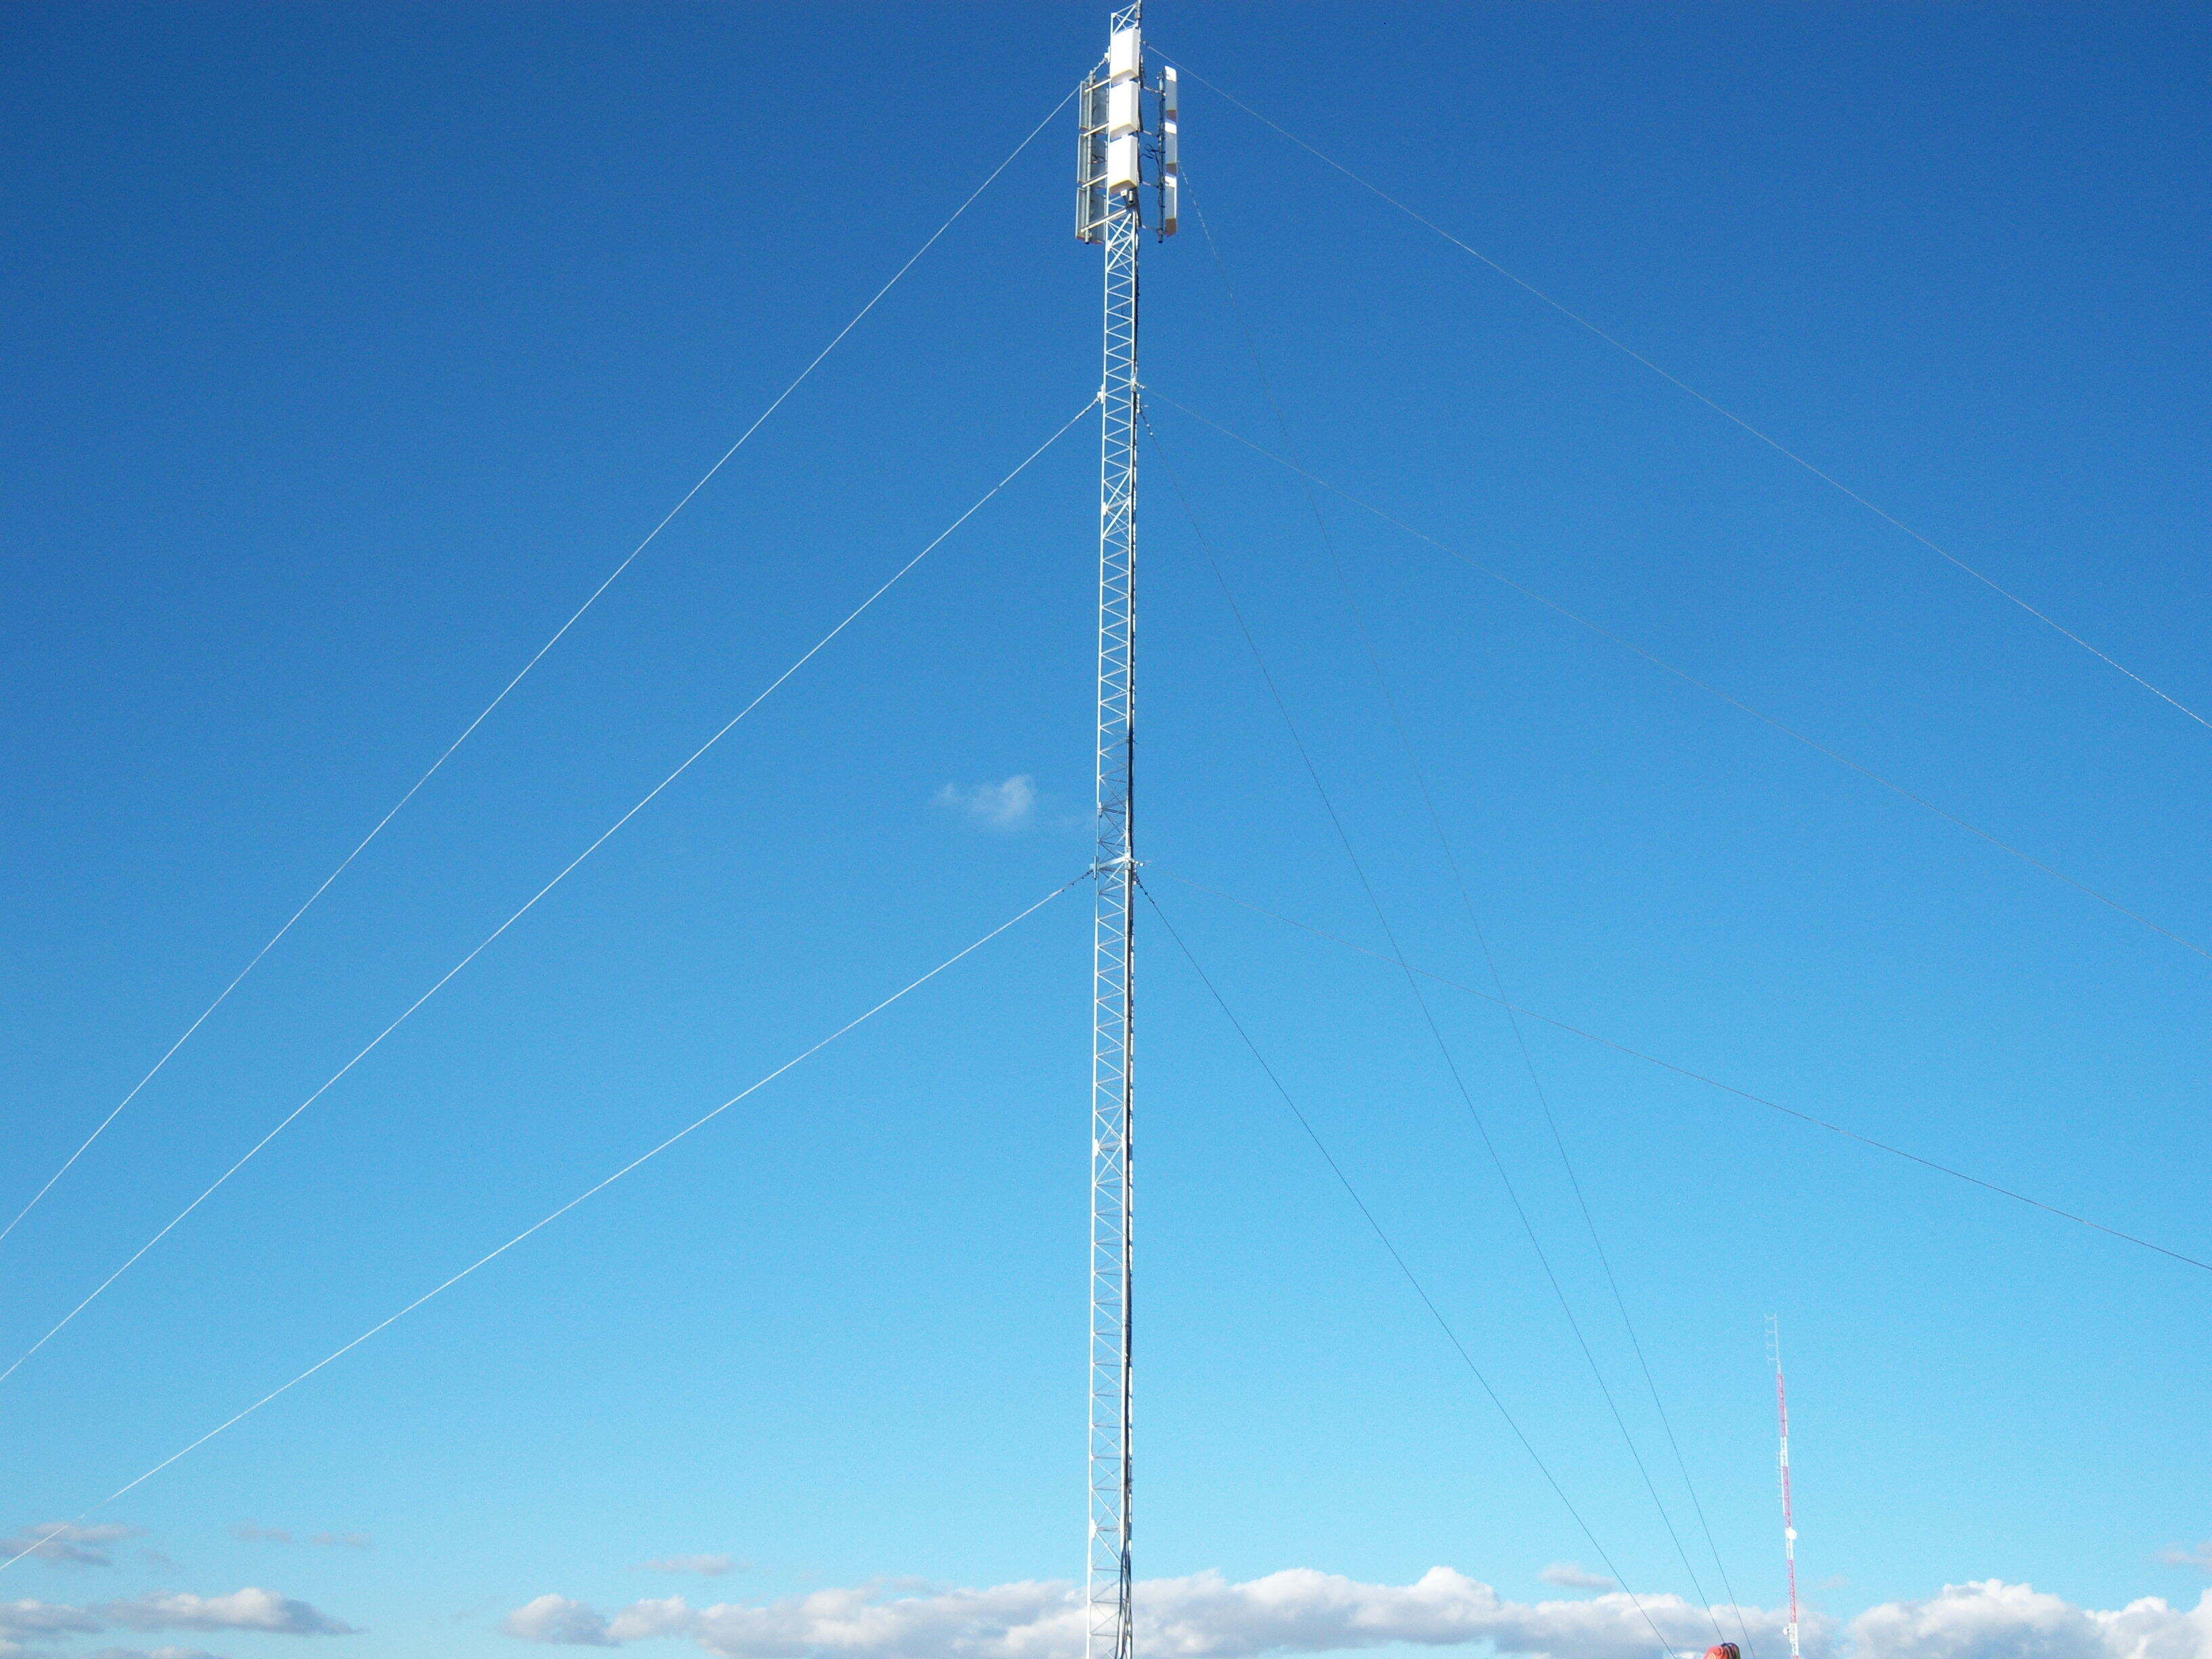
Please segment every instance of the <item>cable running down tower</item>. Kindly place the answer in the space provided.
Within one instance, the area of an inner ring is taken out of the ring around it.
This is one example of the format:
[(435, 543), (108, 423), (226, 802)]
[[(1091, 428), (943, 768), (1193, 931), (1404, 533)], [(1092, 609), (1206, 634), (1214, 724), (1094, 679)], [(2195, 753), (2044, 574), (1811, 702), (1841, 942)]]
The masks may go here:
[(1137, 867), (1133, 835), (1134, 630), (1137, 519), (1139, 252), (1149, 199), (1160, 237), (1177, 228), (1177, 76), (1171, 67), (1147, 82), (1141, 36), (1141, 0), (1112, 14), (1108, 58), (1080, 88), (1077, 236), (1104, 247), (1097, 789), (1090, 1323), (1088, 1559), (1086, 1583), (1086, 1659), (1131, 1659), (1133, 1646), (1131, 1553), (1132, 1441), (1132, 1314), (1133, 944), (1132, 934)]

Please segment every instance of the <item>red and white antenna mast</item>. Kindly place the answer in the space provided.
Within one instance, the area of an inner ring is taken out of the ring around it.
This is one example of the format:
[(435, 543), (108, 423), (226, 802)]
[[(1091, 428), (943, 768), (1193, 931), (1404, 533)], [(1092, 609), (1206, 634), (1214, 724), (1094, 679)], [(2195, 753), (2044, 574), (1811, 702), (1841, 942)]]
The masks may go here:
[(1798, 1594), (1795, 1559), (1796, 1533), (1792, 1500), (1786, 1384), (1779, 1352), (1778, 1323), (1774, 1316), (1769, 1316), (1769, 1346), (1775, 1370), (1779, 1422), (1779, 1480), (1784, 1524), (1785, 1558), (1788, 1573), (1789, 1614), (1786, 1627), (1790, 1659), (1800, 1659)]

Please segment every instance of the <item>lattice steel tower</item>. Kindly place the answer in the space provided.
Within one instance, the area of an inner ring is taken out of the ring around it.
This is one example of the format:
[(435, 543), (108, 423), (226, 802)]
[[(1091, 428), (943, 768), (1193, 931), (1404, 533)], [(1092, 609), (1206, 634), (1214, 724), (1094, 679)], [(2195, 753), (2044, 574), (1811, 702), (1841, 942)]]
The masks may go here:
[(1173, 68), (1147, 80), (1139, 0), (1112, 15), (1108, 58), (1080, 88), (1077, 235), (1104, 247), (1097, 801), (1091, 1223), (1090, 1251), (1089, 1534), (1086, 1601), (1086, 1659), (1130, 1659), (1133, 1645), (1131, 1557), (1132, 1439), (1133, 906), (1138, 865), (1133, 854), (1134, 639), (1137, 530), (1139, 251), (1151, 201), (1153, 227), (1163, 238), (1177, 228), (1177, 81)]
[(1786, 1383), (1780, 1353), (1778, 1320), (1769, 1316), (1769, 1347), (1775, 1370), (1779, 1422), (1779, 1482), (1784, 1525), (1784, 1530), (1788, 1579), (1789, 1615), (1785, 1628), (1790, 1659), (1800, 1659), (1800, 1622), (1795, 1550), (1797, 1534), (1794, 1522)]

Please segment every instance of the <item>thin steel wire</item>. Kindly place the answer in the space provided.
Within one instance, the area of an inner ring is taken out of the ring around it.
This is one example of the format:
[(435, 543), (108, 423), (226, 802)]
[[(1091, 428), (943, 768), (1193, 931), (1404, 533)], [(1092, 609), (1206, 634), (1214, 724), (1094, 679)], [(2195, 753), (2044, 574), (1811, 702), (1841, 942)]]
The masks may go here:
[(1139, 883), (1139, 889), (1190, 967), (1300, 1126), (1416, 1295), (1582, 1533), (1650, 1629), (1664, 1656), (1674, 1650), (1595, 1534), (1420, 1280), (1255, 1043), (1148, 887)]
[(2212, 951), (2168, 928), (1853, 759), (1523, 584), (1357, 496), (1339, 485), (1196, 411), (1164, 393), (1148, 387), (1149, 396), (1272, 461), (1304, 477), (1342, 499), (1696, 688), (1712, 696), (1906, 800), (1929, 811), (2112, 910), (2202, 957), (2212, 957)]
[[(298, 1385), (650, 1160), (1020, 922), (1087, 877), (1086, 872), (1073, 878), (848, 1023), (419, 1297), (88, 1508), (67, 1524), (78, 1524)], [(39, 1539), (0, 1564), (1, 1571), (44, 1546)]]
[(2051, 617), (1747, 420), (1499, 263), (1178, 61), (1178, 70), (1446, 241), (1462, 251), (1604, 343), (1614, 348), (1866, 510), (1927, 549), (2202, 726), (2212, 726), (2212, 721), (2055, 620)]
[[(1497, 995), (1468, 986), (1418, 966), (1413, 971), (1439, 984), (1507, 1007), (1517, 1014), (1906, 1161), (2195, 1268), (2212, 1273), (2212, 1263), (2102, 1223), (1762, 1096)], [(1358, 952), (1395, 965), (1398, 958), (1218, 889), (1153, 866), (1154, 870), (1212, 896)]]
[(940, 544), (1083, 418), (1097, 401), (1094, 398), (823, 636), (556, 874), (257, 1142), (0, 1374), (2, 1383), (47, 1343), (403, 1024), (672, 784)]
[(690, 503), (968, 209), (1058, 116), (1074, 92), (1067, 94), (782, 389), (736, 441), (616, 566), (252, 956), (0, 1231), (3, 1242), (290, 930), (672, 520)]
[(1382, 906), (1252, 633), (1188, 502), (1175, 470), (1162, 453), (1163, 468), (1188, 517), (1272, 699), (1390, 948), (1455, 1088), (1504, 1188), (1561, 1311), (1689, 1578), (1717, 1639), (1726, 1639), (1644, 1460), (1569, 1300), (1456, 1060), (1408, 963)]
[[(1758, 1659), (1757, 1650), (1616, 1275), (1517, 1015), (1509, 1006), (1503, 1011), (1636, 1358), (1750, 1659)], [(1465, 919), (1501, 1001), (1505, 994), (1502, 974), (1474, 906), (1465, 876), (1367, 621), (1331, 533), (1311, 480), (1300, 477), (1300, 488), (1342, 597), (1355, 624), (1370, 669), (1389, 712), (1398, 746), (1415, 781), (1427, 817), (1454, 884)], [(1192, 191), (1192, 207), (1285, 447), (1294, 461), (1299, 459), (1288, 418), (1200, 198)], [(1647, 1471), (1646, 1484), (1702, 1604), (1711, 1606)], [(1623, 1421), (1621, 1430), (1641, 1470), (1644, 1462)]]

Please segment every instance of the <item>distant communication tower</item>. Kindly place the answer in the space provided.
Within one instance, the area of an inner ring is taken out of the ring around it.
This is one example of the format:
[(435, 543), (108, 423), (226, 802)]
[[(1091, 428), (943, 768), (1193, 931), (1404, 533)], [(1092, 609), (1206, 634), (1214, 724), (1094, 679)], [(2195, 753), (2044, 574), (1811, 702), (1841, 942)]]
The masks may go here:
[(1770, 1352), (1775, 1367), (1779, 1419), (1779, 1481), (1784, 1522), (1785, 1558), (1788, 1572), (1789, 1615), (1786, 1629), (1790, 1659), (1800, 1659), (1798, 1594), (1795, 1560), (1796, 1533), (1792, 1499), (1786, 1384), (1780, 1356), (1778, 1321), (1771, 1316), (1768, 1321)]
[(1132, 1498), (1133, 914), (1137, 869), (1133, 839), (1134, 617), (1137, 532), (1139, 252), (1150, 199), (1154, 228), (1164, 238), (1178, 228), (1177, 81), (1172, 67), (1148, 82), (1141, 37), (1141, 0), (1112, 14), (1108, 58), (1080, 88), (1077, 236), (1105, 248), (1097, 714), (1092, 1182), (1090, 1268), (1089, 1521), (1086, 1659), (1130, 1659), (1133, 1651)]

